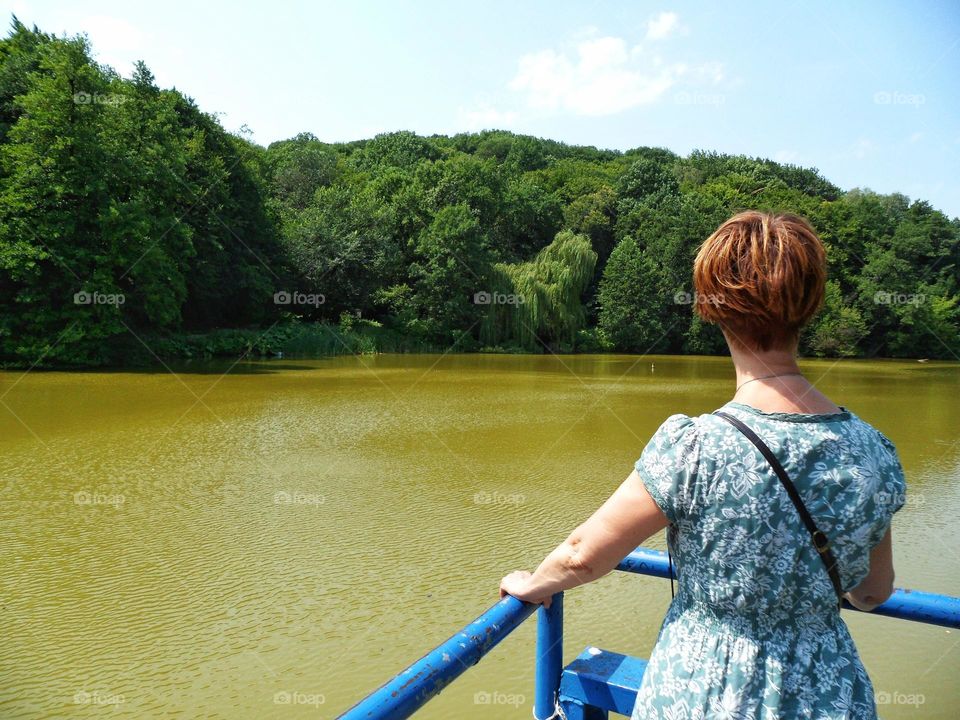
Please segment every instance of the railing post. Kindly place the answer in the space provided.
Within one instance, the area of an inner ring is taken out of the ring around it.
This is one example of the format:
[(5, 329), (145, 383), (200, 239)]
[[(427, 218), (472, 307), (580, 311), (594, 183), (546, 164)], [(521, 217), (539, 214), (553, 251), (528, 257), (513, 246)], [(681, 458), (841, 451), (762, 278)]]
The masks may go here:
[(549, 610), (542, 607), (538, 610), (534, 709), (533, 713), (535, 720), (545, 720), (554, 717), (562, 669), (563, 637), (563, 592), (554, 595)]

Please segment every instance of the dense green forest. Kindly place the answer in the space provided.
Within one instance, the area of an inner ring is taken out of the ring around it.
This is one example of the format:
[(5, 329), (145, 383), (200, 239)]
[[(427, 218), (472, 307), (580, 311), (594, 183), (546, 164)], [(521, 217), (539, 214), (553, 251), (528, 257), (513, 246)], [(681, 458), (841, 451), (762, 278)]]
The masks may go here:
[(960, 223), (919, 200), (861, 190), (842, 191), (814, 170), (762, 159), (697, 151), (684, 158), (664, 149), (601, 150), (499, 131), (427, 137), (401, 131), (347, 143), (326, 143), (307, 133), (264, 148), (226, 130), (180, 91), (159, 89), (146, 65), (137, 62), (129, 79), (94, 61), (85, 37), (58, 38), (14, 21), (0, 50), (0, 361), (9, 366), (94, 366), (224, 354), (438, 349), (524, 351), (723, 353), (722, 336), (693, 315), (690, 276), (695, 249), (728, 215), (745, 208), (797, 212), (809, 218), (827, 244), (830, 276), (824, 310), (802, 338), (805, 355), (955, 357), (960, 353)]

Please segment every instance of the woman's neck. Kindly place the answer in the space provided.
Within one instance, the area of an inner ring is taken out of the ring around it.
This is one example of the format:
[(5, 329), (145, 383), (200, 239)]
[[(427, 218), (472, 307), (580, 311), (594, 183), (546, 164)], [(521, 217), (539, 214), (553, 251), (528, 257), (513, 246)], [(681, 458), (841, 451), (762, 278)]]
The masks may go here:
[(797, 362), (796, 347), (759, 351), (728, 343), (736, 372), (736, 389), (733, 399), (766, 412), (821, 413), (839, 412), (839, 408), (802, 375)]

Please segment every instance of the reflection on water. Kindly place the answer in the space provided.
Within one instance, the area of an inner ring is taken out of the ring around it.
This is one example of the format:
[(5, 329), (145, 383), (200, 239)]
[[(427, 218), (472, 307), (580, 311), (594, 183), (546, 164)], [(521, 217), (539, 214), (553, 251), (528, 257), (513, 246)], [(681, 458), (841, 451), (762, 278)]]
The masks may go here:
[[(152, 717), (161, 716), (245, 718), (332, 717), (496, 601), (496, 583), (507, 570), (532, 567), (623, 480), (654, 429), (671, 413), (707, 413), (730, 398), (733, 371), (725, 358), (590, 356), (549, 357), (408, 355), (238, 364), (184, 366), (177, 373), (0, 373), (0, 601), (0, 717)], [(898, 584), (960, 596), (960, 537), (952, 530), (960, 505), (960, 365), (947, 363), (810, 361), (804, 369), (830, 397), (879, 427), (896, 443), (908, 474), (910, 500), (894, 524)], [(925, 718), (955, 718), (960, 636), (941, 629), (858, 615), (847, 618), (882, 700), (884, 718), (914, 717), (905, 696), (922, 697)], [(647, 656), (670, 596), (663, 581), (618, 574), (567, 594), (565, 657), (574, 657), (586, 644)], [(426, 708), (422, 718), (529, 718), (532, 697), (534, 623), (528, 623)]]

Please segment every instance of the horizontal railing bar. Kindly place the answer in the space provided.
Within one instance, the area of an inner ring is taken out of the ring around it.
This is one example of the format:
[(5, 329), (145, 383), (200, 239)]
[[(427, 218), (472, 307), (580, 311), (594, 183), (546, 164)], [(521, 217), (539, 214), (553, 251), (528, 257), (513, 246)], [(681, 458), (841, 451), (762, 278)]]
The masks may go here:
[[(960, 598), (914, 590), (897, 588), (889, 599), (868, 613), (953, 628), (960, 628)], [(666, 553), (645, 548), (638, 548), (624, 559), (616, 568), (622, 571), (664, 578), (670, 578), (668, 558)], [(844, 609), (864, 613), (845, 600), (843, 604)]]
[(458, 633), (428, 653), (341, 715), (339, 720), (401, 720), (409, 717), (440, 691), (478, 661), (535, 611), (539, 605), (523, 602), (511, 596), (506, 596)]

